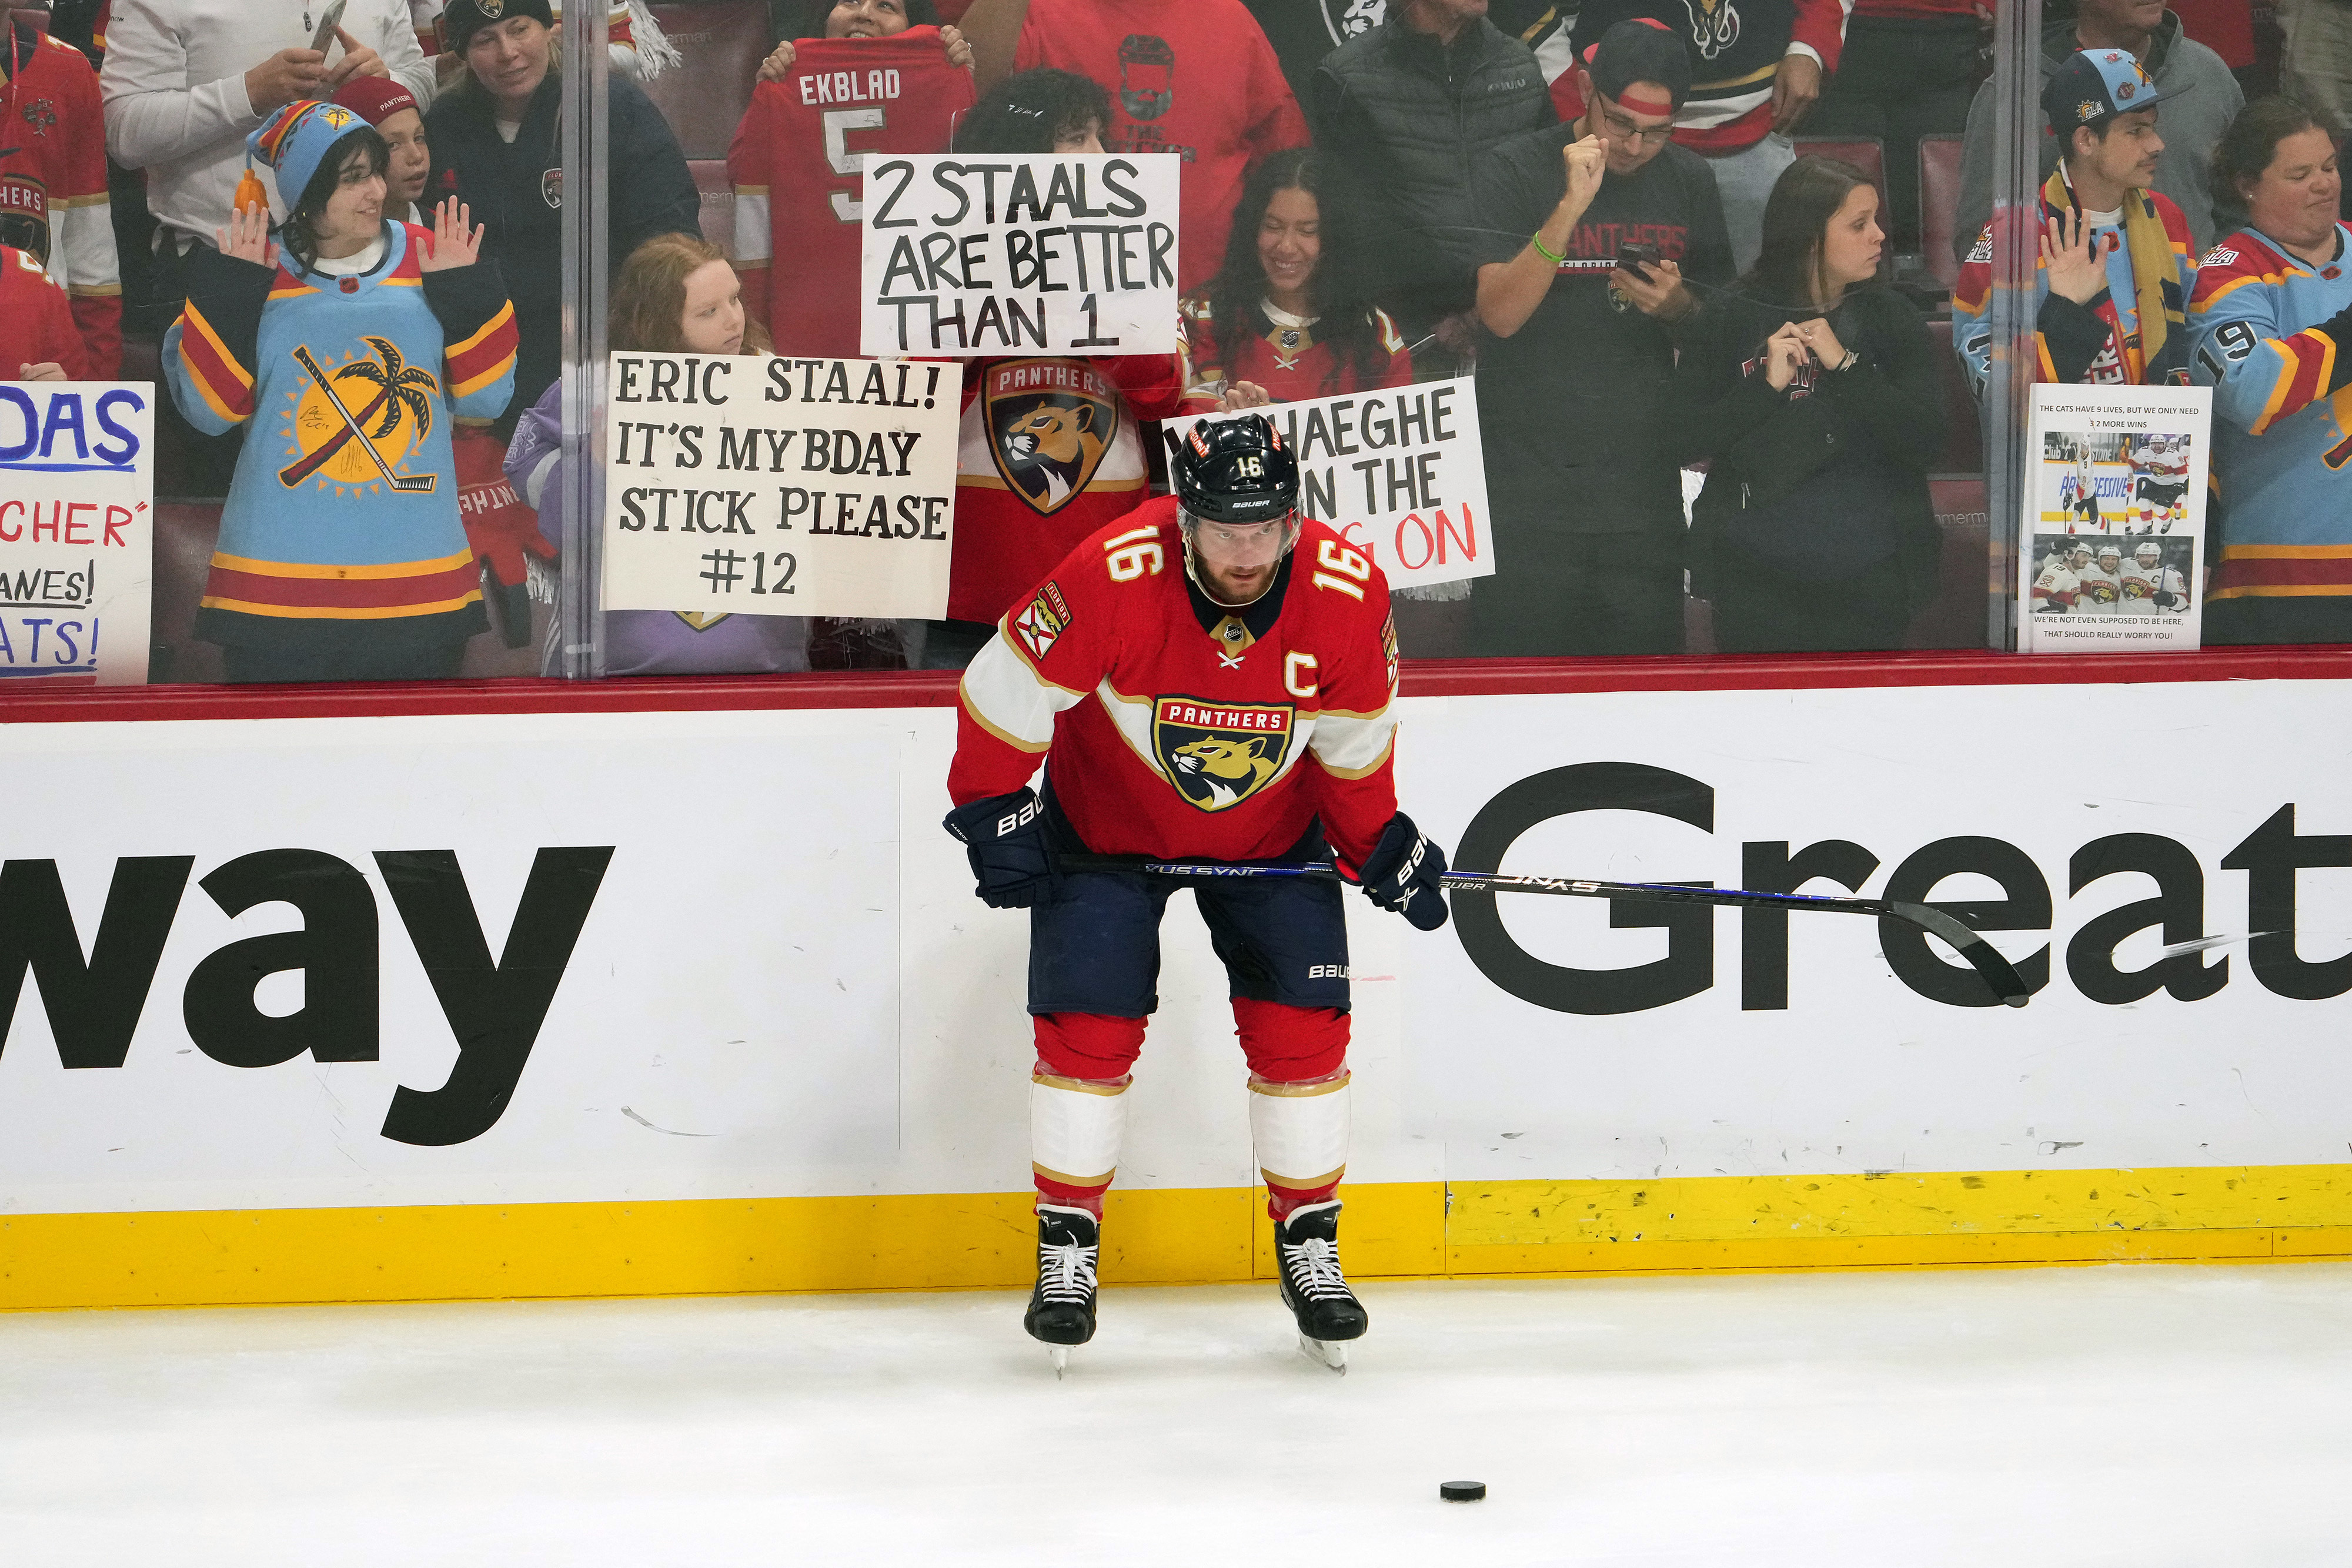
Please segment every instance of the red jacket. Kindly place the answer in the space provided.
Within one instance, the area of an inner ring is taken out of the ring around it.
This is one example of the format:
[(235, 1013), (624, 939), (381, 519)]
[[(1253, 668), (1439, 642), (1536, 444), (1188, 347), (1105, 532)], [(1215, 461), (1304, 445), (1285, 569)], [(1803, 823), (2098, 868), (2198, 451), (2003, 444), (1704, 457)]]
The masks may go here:
[(16, 381), (25, 364), (59, 363), (71, 380), (112, 379), (116, 369), (110, 366), (102, 376), (93, 371), (86, 360), (82, 335), (78, 329), (66, 293), (28, 253), (0, 245), (0, 381)]

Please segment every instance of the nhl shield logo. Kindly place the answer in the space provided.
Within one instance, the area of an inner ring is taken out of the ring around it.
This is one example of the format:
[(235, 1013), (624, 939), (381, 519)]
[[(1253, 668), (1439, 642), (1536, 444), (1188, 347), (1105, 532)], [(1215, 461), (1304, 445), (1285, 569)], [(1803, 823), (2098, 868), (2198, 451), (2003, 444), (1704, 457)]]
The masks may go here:
[(1117, 392), (1083, 361), (1035, 360), (1002, 362), (987, 371), (982, 409), (992, 461), (1006, 486), (1039, 514), (1051, 515), (1086, 489), (1118, 435), (1120, 414)]
[(1153, 754), (1171, 785), (1189, 804), (1209, 813), (1227, 810), (1252, 797), (1282, 772), (1293, 735), (1293, 709), (1286, 706), (1212, 704), (1187, 697), (1162, 696), (1155, 704), (1152, 727)]

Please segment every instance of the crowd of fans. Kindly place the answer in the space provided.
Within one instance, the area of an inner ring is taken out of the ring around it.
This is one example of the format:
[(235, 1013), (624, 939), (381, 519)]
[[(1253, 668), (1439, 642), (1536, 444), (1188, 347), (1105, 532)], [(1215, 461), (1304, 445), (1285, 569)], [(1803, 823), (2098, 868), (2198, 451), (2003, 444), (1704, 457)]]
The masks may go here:
[[(1723, 652), (1901, 648), (1937, 589), (1942, 541), (1928, 480), (1991, 357), (1990, 7), (1965, 0), (779, 0), (730, 157), (732, 236), (702, 237), (705, 196), (649, 85), (681, 58), (643, 0), (573, 0), (609, 10), (613, 346), (716, 353), (853, 354), (860, 152), (1171, 152), (1182, 159), (1177, 354), (968, 361), (950, 619), (893, 625), (768, 617), (611, 616), (605, 630), (614, 674), (962, 664), (1063, 552), (1149, 492), (1159, 421), (1470, 373), (1476, 377), (1497, 575), (1399, 595), (1403, 650), (1419, 655), (1677, 653), (1696, 624)], [(0, 378), (112, 379), (158, 340), (182, 489), (228, 497), (198, 626), (238, 679), (444, 673), (490, 606), (511, 647), (546, 627), (560, 542), (561, 8), (545, 0), (51, 0), (0, 39)], [(2288, 58), (2267, 76), (2244, 0), (2048, 0), (2041, 63), (2044, 133), (2035, 331), (2041, 380), (2216, 388), (2206, 641), (2352, 641), (2352, 270), (2335, 160), (2352, 112), (2352, 30), (2340, 0), (2278, 0)], [(448, 498), (504, 465), (515, 493), (406, 538), (323, 548), (290, 506), (271, 392), (303, 409), (357, 373), (329, 367), (302, 385), (253, 359), (285, 318), (328, 308), (399, 348), (362, 422), (413, 410), (412, 462), (449, 465)], [(795, 72), (887, 62), (904, 102), (840, 127), (793, 110)], [(375, 586), (278, 602), (261, 590), (350, 566)], [(1957, 195), (1939, 199), (1919, 172), (1934, 137), (1957, 149)], [(1878, 143), (1881, 168), (1805, 151), (1802, 136)], [(241, 432), (267, 418), (266, 458), (240, 452)], [(404, 402), (404, 364), (443, 390)]]

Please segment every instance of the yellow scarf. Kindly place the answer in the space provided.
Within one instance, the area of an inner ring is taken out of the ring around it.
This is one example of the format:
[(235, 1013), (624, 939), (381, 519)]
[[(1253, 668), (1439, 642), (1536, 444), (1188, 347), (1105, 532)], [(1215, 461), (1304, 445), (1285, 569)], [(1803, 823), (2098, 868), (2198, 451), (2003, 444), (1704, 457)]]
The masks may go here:
[[(2147, 193), (2135, 188), (2126, 192), (2123, 206), (2125, 244), (2132, 264), (2137, 321), (2137, 345), (2129, 340), (2119, 344), (2130, 381), (2137, 385), (2146, 382), (2147, 366), (2163, 362), (2165, 346), (2175, 329), (2186, 330), (2186, 304), (2179, 283), (2179, 262), (2176, 247)], [(2062, 164), (2042, 187), (2042, 204), (2046, 216), (2062, 217), (2078, 206)]]

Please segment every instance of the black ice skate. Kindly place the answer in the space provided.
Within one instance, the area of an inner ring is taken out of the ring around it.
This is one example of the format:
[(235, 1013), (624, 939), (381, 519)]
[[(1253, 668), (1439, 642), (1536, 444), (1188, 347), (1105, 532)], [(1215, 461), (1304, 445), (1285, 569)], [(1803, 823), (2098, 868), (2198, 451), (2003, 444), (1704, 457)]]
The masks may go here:
[(1094, 1216), (1081, 1208), (1042, 1205), (1038, 1208), (1038, 1279), (1023, 1323), (1030, 1336), (1048, 1345), (1058, 1378), (1066, 1368), (1069, 1347), (1087, 1343), (1095, 1333), (1099, 1226)]
[(1280, 1298), (1295, 1313), (1304, 1354), (1342, 1375), (1346, 1369), (1346, 1342), (1362, 1336), (1369, 1326), (1368, 1312), (1349, 1287), (1342, 1272), (1335, 1238), (1341, 1202), (1334, 1200), (1301, 1207), (1276, 1225)]

